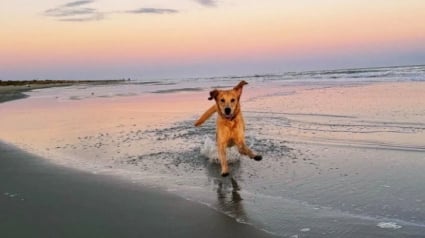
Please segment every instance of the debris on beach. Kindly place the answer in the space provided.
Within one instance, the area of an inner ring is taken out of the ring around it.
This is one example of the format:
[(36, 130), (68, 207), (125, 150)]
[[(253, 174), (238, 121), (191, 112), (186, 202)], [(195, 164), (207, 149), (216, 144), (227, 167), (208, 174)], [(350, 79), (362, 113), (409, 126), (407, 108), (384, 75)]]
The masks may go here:
[(403, 227), (394, 222), (380, 222), (376, 225), (380, 228), (385, 229), (394, 229), (394, 230), (402, 228)]

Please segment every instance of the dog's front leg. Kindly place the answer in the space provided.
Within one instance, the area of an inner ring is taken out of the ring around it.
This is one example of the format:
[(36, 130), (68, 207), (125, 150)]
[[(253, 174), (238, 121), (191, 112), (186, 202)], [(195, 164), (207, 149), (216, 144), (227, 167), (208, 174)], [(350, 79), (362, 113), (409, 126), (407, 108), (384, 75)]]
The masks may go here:
[(221, 176), (225, 177), (229, 175), (229, 172), (227, 158), (226, 152), (227, 144), (219, 141), (217, 141), (218, 145), (218, 156), (220, 161), (221, 167)]

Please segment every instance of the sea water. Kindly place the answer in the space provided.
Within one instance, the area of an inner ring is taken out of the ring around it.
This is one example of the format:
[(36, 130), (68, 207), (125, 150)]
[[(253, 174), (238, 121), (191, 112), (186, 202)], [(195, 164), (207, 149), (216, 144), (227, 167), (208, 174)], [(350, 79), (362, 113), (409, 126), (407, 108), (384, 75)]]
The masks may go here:
[[(86, 105), (109, 105), (121, 106), (123, 110), (100, 116), (99, 123), (109, 118), (112, 122), (96, 129), (80, 129), (68, 119), (51, 131), (52, 142), (49, 148), (42, 148), (44, 155), (65, 164), (97, 173), (106, 173), (120, 176), (130, 181), (164, 189), (190, 200), (204, 204), (239, 221), (280, 236), (289, 237), (387, 237), (420, 236), (425, 234), (425, 172), (425, 145), (423, 141), (425, 130), (425, 111), (416, 110), (412, 103), (389, 110), (377, 103), (378, 99), (361, 90), (366, 89), (386, 95), (395, 95), (401, 82), (425, 82), (425, 66), (394, 67), (317, 71), (262, 75), (153, 80), (137, 79), (115, 85), (83, 85), (31, 91), (27, 102), (51, 100), (57, 110), (72, 109), (79, 107), (100, 110)], [(242, 96), (242, 110), (245, 118), (247, 143), (252, 149), (263, 155), (263, 161), (257, 162), (239, 154), (234, 147), (227, 150), (231, 174), (228, 178), (221, 178), (215, 141), (215, 127), (214, 116), (198, 129), (192, 124), (207, 107), (197, 107), (196, 101), (207, 102), (208, 92), (214, 88), (231, 88), (243, 79), (249, 82)], [(137, 110), (146, 110), (145, 116), (159, 119), (145, 121), (137, 117)], [(146, 108), (162, 100), (168, 105), (176, 105), (177, 108), (161, 107)], [(65, 133), (72, 126), (79, 132), (74, 135)], [(338, 102), (332, 101), (331, 96), (344, 100)], [(29, 148), (37, 143), (24, 142)], [(363, 102), (365, 95), (372, 98)], [(138, 108), (137, 99), (144, 108)], [(391, 87), (379, 85), (393, 83)], [(399, 95), (400, 100), (408, 96)]]

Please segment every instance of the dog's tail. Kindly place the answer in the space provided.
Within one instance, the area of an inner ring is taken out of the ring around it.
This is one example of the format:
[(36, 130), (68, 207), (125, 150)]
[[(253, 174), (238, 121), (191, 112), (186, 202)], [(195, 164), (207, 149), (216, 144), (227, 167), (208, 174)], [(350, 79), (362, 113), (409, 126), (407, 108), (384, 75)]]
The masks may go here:
[(215, 104), (212, 106), (205, 112), (203, 114), (195, 123), (194, 125), (197, 127), (201, 125), (214, 114), (217, 110), (217, 106)]

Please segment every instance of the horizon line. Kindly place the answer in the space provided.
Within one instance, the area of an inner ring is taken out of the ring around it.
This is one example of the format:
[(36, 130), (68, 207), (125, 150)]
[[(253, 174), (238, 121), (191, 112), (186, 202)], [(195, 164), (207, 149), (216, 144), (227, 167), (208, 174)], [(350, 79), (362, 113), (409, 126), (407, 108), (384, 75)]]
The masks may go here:
[[(369, 69), (396, 68), (411, 67), (416, 67), (425, 66), (425, 63), (421, 64), (417, 64), (395, 65), (377, 66), (365, 67), (353, 67), (331, 68), (314, 69), (308, 70), (304, 70), (286, 71), (278, 73), (259, 73), (242, 75), (232, 74), (221, 75), (203, 76), (192, 76), (172, 78), (173, 77), (157, 77), (159, 78), (151, 77), (147, 77), (144, 79), (154, 80), (166, 80), (187, 79), (206, 78), (204, 79), (226, 78), (239, 77), (237, 78), (248, 77), (275, 76), (284, 75), (290, 73), (310, 73), (315, 72), (338, 71), (360, 70)], [(129, 80), (134, 81), (142, 80), (142, 77), (138, 77), (135, 79), (131, 79), (135, 77), (125, 76), (127, 77), (121, 77), (109, 78), (95, 79), (91, 79), (88, 77), (77, 79), (55, 78), (48, 78), (36, 77), (32, 79), (2, 79), (0, 76), (0, 81), (6, 82), (9, 81), (31, 81), (36, 80), (40, 81), (49, 80), (56, 80), (77, 81), (81, 81), (88, 80), (92, 81), (113, 80)]]

